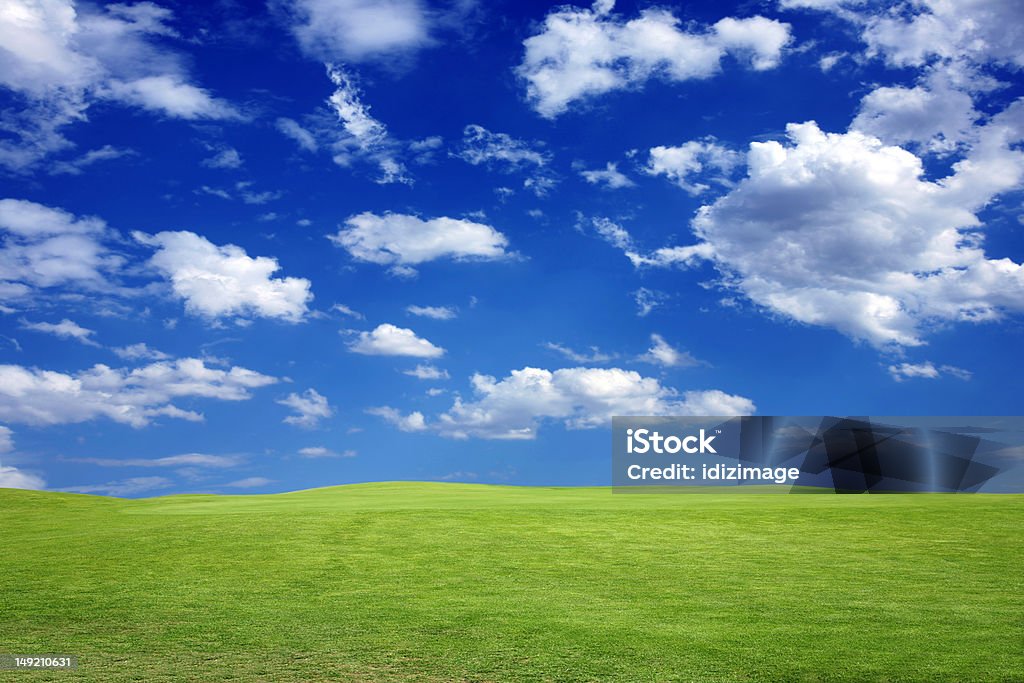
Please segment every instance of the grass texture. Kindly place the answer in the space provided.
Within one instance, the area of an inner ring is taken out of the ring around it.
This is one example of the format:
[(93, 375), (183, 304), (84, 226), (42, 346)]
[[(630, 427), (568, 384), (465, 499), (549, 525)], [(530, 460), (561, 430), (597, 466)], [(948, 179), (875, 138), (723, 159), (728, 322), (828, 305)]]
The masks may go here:
[(81, 658), (77, 671), (0, 672), (0, 679), (25, 681), (1023, 681), (1024, 665), (1024, 495), (770, 495), (753, 493), (615, 494), (605, 488), (539, 488), (384, 482), (273, 495), (192, 495), (132, 500), (0, 489), (0, 652), (16, 654), (71, 653)]

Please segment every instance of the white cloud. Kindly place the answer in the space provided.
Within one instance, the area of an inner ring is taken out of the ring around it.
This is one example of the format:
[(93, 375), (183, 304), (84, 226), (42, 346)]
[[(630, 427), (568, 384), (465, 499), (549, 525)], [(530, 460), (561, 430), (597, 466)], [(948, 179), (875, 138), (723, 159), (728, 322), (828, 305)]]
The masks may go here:
[(651, 334), (652, 346), (647, 352), (638, 358), (638, 360), (667, 367), (691, 367), (699, 364), (699, 361), (686, 351), (681, 351), (673, 347), (659, 334)]
[(173, 117), (189, 120), (208, 119), (224, 119), (241, 118), (240, 114), (227, 102), (211, 97), (208, 91), (183, 81), (181, 77), (176, 75), (159, 75), (144, 77), (129, 81), (112, 80), (107, 85), (106, 93), (112, 98)]
[(634, 300), (638, 309), (636, 314), (640, 317), (645, 317), (664, 302), (667, 296), (662, 292), (643, 287), (633, 292)]
[(633, 241), (631, 235), (623, 227), (607, 218), (601, 217), (596, 217), (592, 219), (592, 223), (599, 236), (610, 244), (621, 250), (626, 251), (633, 249)]
[(601, 352), (599, 348), (595, 346), (590, 347), (589, 353), (581, 353), (561, 344), (552, 342), (546, 342), (541, 346), (558, 353), (572, 362), (586, 364), (600, 364), (612, 360), (614, 356)]
[(203, 184), (199, 189), (196, 190), (196, 194), (204, 194), (217, 197), (229, 201), (233, 199), (232, 195), (224, 189), (211, 187)]
[(307, 304), (312, 298), (309, 280), (294, 277), (276, 278), (270, 277), (281, 268), (276, 259), (268, 257), (249, 257), (241, 247), (233, 245), (217, 246), (195, 233), (181, 232), (162, 232), (152, 236), (137, 232), (132, 234), (138, 241), (157, 250), (149, 263), (170, 280), (174, 293), (185, 301), (186, 309), (195, 314), (210, 318), (230, 316), (275, 318), (291, 322), (300, 322), (307, 312)]
[(0, 19), (0, 85), (24, 97), (22, 108), (5, 111), (5, 125), (15, 137), (0, 143), (0, 164), (17, 171), (29, 171), (47, 156), (73, 146), (60, 132), (63, 127), (85, 119), (90, 105), (99, 100), (112, 100), (180, 118), (237, 118), (240, 114), (229, 104), (190, 82), (182, 56), (164, 46), (166, 40), (178, 37), (170, 26), (172, 11), (148, 2), (131, 5), (112, 4), (103, 9), (69, 0), (7, 0)]
[[(699, 245), (683, 247), (663, 247), (648, 253), (642, 253), (627, 230), (607, 218), (594, 217), (592, 223), (599, 236), (613, 246), (623, 251), (625, 255), (635, 267), (664, 267), (674, 265), (690, 265), (710, 255), (710, 248), (706, 245)], [(641, 317), (650, 312), (663, 298), (657, 293), (642, 287), (635, 293), (637, 304), (641, 309)]]
[(406, 307), (406, 311), (412, 315), (439, 320), (451, 320), (458, 316), (454, 308), (447, 306), (423, 306), (411, 305)]
[(709, 180), (727, 186), (732, 185), (727, 178), (741, 161), (741, 155), (709, 139), (688, 141), (676, 147), (656, 146), (650, 150), (648, 163), (644, 170), (651, 175), (663, 175), (680, 187), (692, 195), (698, 195), (711, 188), (707, 183), (697, 181), (698, 177), (707, 174)]
[(362, 94), (345, 71), (339, 67), (328, 65), (328, 76), (337, 88), (328, 99), (328, 104), (342, 125), (345, 134), (337, 138), (332, 145), (333, 159), (340, 166), (349, 166), (353, 158), (364, 157), (377, 164), (382, 172), (376, 182), (383, 184), (399, 182), (412, 184), (404, 165), (396, 156), (397, 143), (390, 138), (385, 125), (371, 115), (369, 106), (362, 102)]
[(333, 416), (333, 411), (328, 402), (327, 398), (320, 394), (314, 389), (310, 388), (301, 394), (291, 393), (285, 398), (276, 402), (290, 408), (298, 414), (286, 417), (283, 421), (288, 424), (306, 428), (312, 428), (317, 426), (321, 420)]
[(315, 458), (356, 457), (357, 452), (351, 449), (338, 452), (322, 446), (317, 446), (313, 447), (306, 447), (299, 449), (298, 453), (303, 457), (310, 458)]
[(75, 158), (68, 160), (56, 161), (51, 164), (49, 171), (51, 175), (70, 175), (74, 176), (81, 175), (85, 169), (101, 162), (135, 155), (134, 150), (117, 148), (111, 145), (105, 145), (102, 147), (91, 150)]
[(557, 185), (559, 181), (551, 175), (537, 174), (527, 178), (523, 182), (523, 188), (532, 192), (536, 197), (541, 198), (546, 197)]
[(506, 133), (494, 133), (477, 124), (470, 124), (465, 127), (460, 151), (451, 155), (473, 165), (495, 165), (507, 171), (516, 170), (525, 167), (543, 167), (550, 161), (550, 155), (537, 143), (531, 143), (513, 138)]
[(0, 488), (35, 490), (43, 490), (46, 486), (45, 480), (38, 476), (20, 470), (12, 466), (6, 466), (0, 465)]
[(224, 484), (225, 487), (238, 488), (257, 488), (264, 487), (274, 482), (275, 481), (264, 477), (248, 477)]
[(73, 462), (92, 464), (103, 467), (200, 467), (221, 469), (236, 467), (243, 461), (239, 458), (234, 456), (226, 456), (197, 453), (188, 453), (183, 454), (153, 458), (72, 458)]
[(562, 421), (568, 429), (583, 429), (609, 425), (612, 415), (737, 415), (753, 413), (755, 406), (749, 399), (715, 390), (679, 392), (639, 373), (616, 368), (569, 368), (552, 371), (526, 367), (499, 381), (493, 377), (477, 374), (471, 379), (476, 400), (467, 403), (458, 397), (453, 406), (432, 426), (443, 435), (456, 438), (475, 437), (494, 439), (533, 439), (542, 423), (551, 420)]
[(722, 60), (728, 53), (744, 59), (756, 70), (771, 69), (779, 63), (782, 50), (790, 41), (789, 25), (758, 16), (742, 19), (725, 18), (711, 26), (691, 32), (670, 11), (654, 8), (643, 10), (639, 17), (627, 21), (611, 12), (613, 3), (601, 0), (591, 9), (561, 6), (546, 15), (542, 31), (524, 41), (525, 54), (517, 72), (527, 83), (527, 97), (541, 116), (552, 118), (564, 112), (572, 102), (616, 90), (639, 86), (652, 77), (678, 81), (708, 78), (719, 72)]
[(234, 148), (229, 147), (220, 150), (213, 156), (202, 161), (202, 164), (210, 168), (229, 169), (236, 169), (241, 167), (243, 163), (240, 153)]
[(381, 57), (389, 57), (430, 45), (430, 16), (428, 8), (418, 0), (293, 0), (277, 3), (288, 12), (292, 30), (304, 53), (311, 58), (322, 61), (358, 62)]
[(121, 347), (117, 347), (110, 349), (119, 357), (126, 360), (167, 360), (171, 357), (163, 352), (149, 347), (144, 343), (137, 343)]
[(367, 414), (373, 415), (381, 418), (390, 423), (402, 431), (407, 432), (416, 432), (423, 431), (427, 429), (424, 416), (421, 412), (415, 411), (406, 415), (402, 415), (399, 411), (391, 407), (386, 406), (370, 408), (366, 410)]
[(942, 79), (934, 76), (912, 88), (900, 86), (880, 87), (867, 94), (861, 101), (860, 110), (849, 128), (877, 137), (887, 144), (896, 145), (918, 144), (926, 151), (947, 152), (955, 150), (958, 145), (970, 139), (974, 130), (974, 125), (981, 115), (975, 108), (971, 97), (966, 93), (952, 87)]
[(432, 365), (424, 364), (419, 364), (414, 369), (403, 371), (404, 374), (423, 380), (439, 380), (448, 379), (449, 375), (447, 371), (438, 368)]
[(436, 358), (441, 356), (445, 353), (444, 349), (436, 346), (427, 340), (417, 336), (412, 330), (385, 323), (380, 325), (370, 332), (360, 332), (357, 339), (349, 343), (349, 348), (352, 352), (367, 355), (407, 356), (425, 358)]
[[(259, 192), (252, 190), (253, 181), (239, 181), (234, 185), (244, 203), (252, 205), (262, 205), (266, 203), (280, 198), (283, 192), (270, 190)], [(230, 196), (226, 196), (223, 198), (230, 198)]]
[(280, 132), (291, 139), (302, 149), (309, 152), (316, 152), (320, 147), (314, 134), (297, 122), (292, 119), (283, 117), (277, 119), (276, 126)]
[(712, 258), (724, 275), (725, 282), (765, 309), (803, 323), (833, 327), (847, 335), (877, 345), (917, 346), (923, 343), (923, 330), (942, 323), (993, 321), (1009, 310), (1024, 311), (1024, 268), (1008, 259), (988, 259), (981, 247), (980, 223), (975, 213), (999, 193), (1020, 185), (1024, 175), (1024, 153), (1010, 146), (1024, 138), (1024, 101), (1019, 101), (977, 131), (978, 143), (954, 168), (953, 175), (935, 182), (924, 180), (922, 162), (911, 153), (855, 131), (844, 134), (825, 134), (813, 122), (788, 126), (789, 146), (776, 142), (752, 143), (748, 157), (749, 174), (731, 193), (699, 211), (692, 225), (701, 242), (688, 248), (690, 257)]
[(153, 476), (155, 477), (136, 477), (94, 485), (85, 485), (61, 488), (56, 490), (67, 492), (104, 495), (118, 497), (129, 496), (156, 490), (168, 488), (173, 485), (172, 481), (164, 477)]
[(863, 4), (865, 0), (778, 0), (779, 6), (783, 9), (797, 9), (802, 8), (824, 10), (833, 10), (848, 5), (858, 5)]
[(76, 217), (67, 212), (25, 200), (1, 199), (0, 204), (0, 233), (4, 238), (0, 247), (0, 300), (26, 297), (36, 289), (66, 286), (93, 291), (111, 289), (110, 279), (122, 266), (124, 259), (110, 250), (105, 244), (116, 239), (116, 233), (108, 229), (103, 221), (94, 217)]
[(42, 425), (78, 423), (103, 417), (135, 427), (145, 426), (154, 418), (162, 416), (195, 421), (203, 419), (200, 414), (178, 408), (171, 401), (181, 398), (205, 398), (232, 401), (248, 400), (251, 390), (274, 383), (278, 380), (239, 366), (224, 370), (207, 367), (201, 359), (187, 358), (169, 362), (159, 362), (135, 369), (116, 369), (100, 364), (79, 373), (71, 374), (14, 365), (0, 365), (0, 419), (6, 422)]
[(971, 379), (972, 373), (956, 366), (944, 365), (938, 368), (930, 360), (920, 363), (911, 363), (905, 362), (888, 366), (888, 372), (895, 381), (900, 382), (910, 379), (937, 379), (944, 375), (948, 375), (965, 381)]
[(91, 337), (96, 334), (94, 330), (87, 329), (68, 319), (64, 319), (57, 323), (50, 323), (42, 322), (34, 323), (23, 320), (21, 322), (21, 327), (25, 329), (53, 335), (65, 339), (72, 339), (84, 344), (92, 346), (99, 346)]
[(861, 16), (864, 26), (862, 37), (868, 45), (870, 54), (879, 54), (895, 67), (920, 66), (934, 59), (968, 59), (980, 63), (991, 62), (1024, 67), (1024, 35), (1018, 30), (1021, 8), (1015, 0), (917, 0), (902, 5), (903, 12), (886, 13), (879, 16)]
[(355, 311), (348, 306), (343, 304), (334, 304), (331, 310), (336, 311), (344, 315), (352, 317), (361, 320), (366, 318), (362, 313)]
[(578, 172), (589, 184), (603, 185), (609, 189), (618, 189), (635, 186), (635, 183), (628, 177), (618, 170), (616, 162), (607, 162), (605, 170), (590, 170), (582, 169)]
[(343, 168), (353, 167), (357, 164), (371, 164), (380, 171), (374, 181), (379, 184), (401, 183), (412, 185), (414, 181), (407, 168), (407, 162), (422, 164), (433, 163), (435, 150), (441, 146), (442, 138), (435, 136), (413, 141), (400, 140), (392, 136), (383, 122), (374, 117), (352, 72), (337, 64), (327, 63), (326, 68), (327, 75), (334, 85), (334, 90), (325, 102), (327, 107), (303, 118), (303, 124), (288, 118), (279, 118), (276, 123), (278, 130), (291, 139), (304, 151), (314, 153), (321, 149), (327, 150), (335, 164)]
[(530, 175), (523, 181), (523, 187), (529, 190), (539, 197), (545, 197), (559, 182), (545, 167), (549, 164), (551, 155), (545, 151), (540, 143), (533, 143), (514, 138), (504, 133), (494, 133), (479, 125), (472, 124), (466, 126), (464, 130), (462, 144), (458, 152), (449, 154), (474, 166), (481, 165), (506, 173), (524, 172)]
[[(4, 466), (0, 462), (0, 489), (5, 488), (18, 489), (41, 490), (45, 488), (45, 480), (39, 476), (24, 472), (13, 466)], [(10, 452), (14, 449), (13, 432), (7, 427), (0, 425), (0, 455)]]
[(467, 260), (494, 260), (506, 257), (507, 238), (491, 226), (466, 220), (443, 217), (424, 220), (416, 216), (390, 213), (378, 215), (368, 211), (348, 218), (345, 226), (336, 234), (329, 237), (334, 243), (346, 249), (355, 260), (391, 266), (407, 274), (411, 266), (440, 259)]

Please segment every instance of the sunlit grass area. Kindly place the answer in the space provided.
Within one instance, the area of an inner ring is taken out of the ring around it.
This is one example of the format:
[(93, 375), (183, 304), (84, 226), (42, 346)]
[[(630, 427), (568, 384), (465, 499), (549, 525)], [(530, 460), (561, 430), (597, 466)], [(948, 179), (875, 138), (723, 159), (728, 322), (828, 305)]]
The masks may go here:
[(916, 494), (906, 495), (613, 494), (610, 489), (502, 487), (452, 484), (388, 483), (338, 487), (278, 495), (184, 496), (134, 500), (15, 490), (0, 490), (3, 548), (0, 558), (0, 653), (73, 653), (81, 659), (75, 672), (2, 672), (16, 680), (184, 681), (1021, 681), (1024, 663), (1024, 496)]

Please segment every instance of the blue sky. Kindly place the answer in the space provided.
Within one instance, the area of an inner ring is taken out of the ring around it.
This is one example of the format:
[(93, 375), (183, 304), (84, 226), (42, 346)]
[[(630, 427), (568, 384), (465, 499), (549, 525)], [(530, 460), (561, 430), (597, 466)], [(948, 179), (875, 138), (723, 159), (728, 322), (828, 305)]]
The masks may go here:
[(366, 0), (103, 4), (11, 0), (0, 20), (0, 485), (129, 496), (195, 492), (271, 492), (362, 481), (404, 479), (578, 485), (610, 481), (610, 416), (623, 414), (967, 415), (1020, 414), (1024, 153), (1024, 52), (1016, 2), (801, 0), (725, 3), (598, 2), (592, 5)]

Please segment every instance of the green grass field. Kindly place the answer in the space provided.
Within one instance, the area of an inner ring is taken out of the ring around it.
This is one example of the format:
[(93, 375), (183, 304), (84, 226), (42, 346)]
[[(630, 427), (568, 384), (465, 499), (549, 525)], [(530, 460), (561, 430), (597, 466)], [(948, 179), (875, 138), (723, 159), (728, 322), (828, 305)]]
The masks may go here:
[(134, 500), (0, 489), (0, 653), (77, 653), (80, 669), (72, 672), (0, 672), (4, 680), (180, 681), (1024, 681), (1024, 495), (759, 495), (755, 494), (613, 495), (609, 489), (528, 488), (388, 482), (265, 496), (183, 496)]

